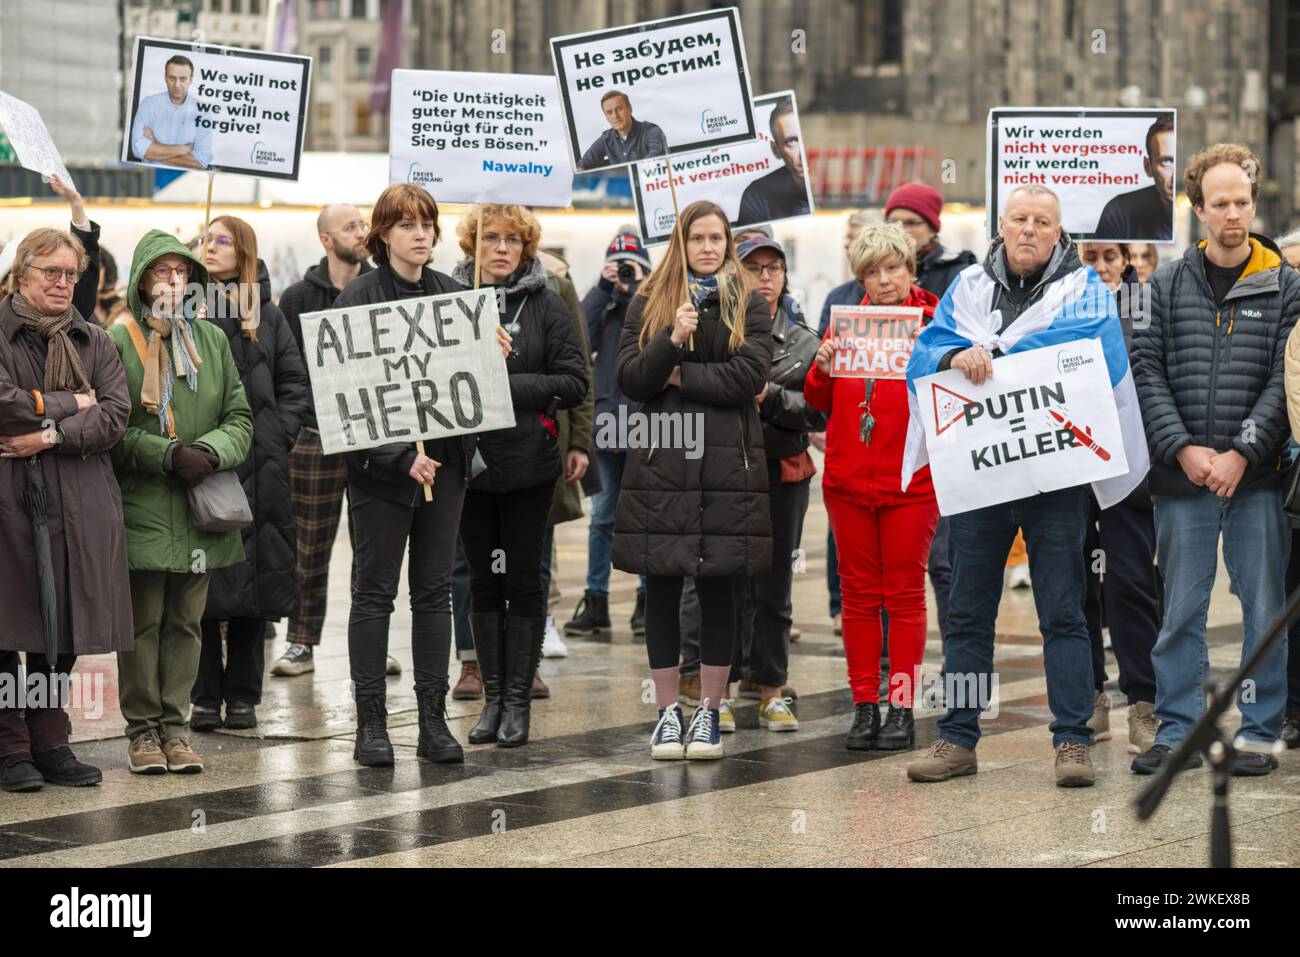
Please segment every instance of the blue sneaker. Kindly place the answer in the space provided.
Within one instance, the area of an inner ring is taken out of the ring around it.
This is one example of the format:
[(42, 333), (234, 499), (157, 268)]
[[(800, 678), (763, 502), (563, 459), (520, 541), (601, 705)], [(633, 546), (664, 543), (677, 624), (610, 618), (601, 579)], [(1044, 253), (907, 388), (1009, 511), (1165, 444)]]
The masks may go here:
[(693, 714), (686, 736), (687, 740), (685, 755), (686, 759), (699, 759), (703, 760), (718, 759), (724, 756), (724, 750), (720, 735), (719, 710), (711, 707), (709, 699), (705, 698)]
[(680, 706), (675, 705), (660, 710), (660, 717), (651, 739), (651, 759), (662, 760), (680, 760), (686, 757), (683, 736), (683, 716)]

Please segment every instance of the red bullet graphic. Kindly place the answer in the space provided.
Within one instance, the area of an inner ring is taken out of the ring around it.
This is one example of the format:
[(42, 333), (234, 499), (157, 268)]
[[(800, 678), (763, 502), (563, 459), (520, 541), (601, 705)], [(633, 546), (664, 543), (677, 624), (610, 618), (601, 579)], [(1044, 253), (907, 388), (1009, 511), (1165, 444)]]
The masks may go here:
[(1072, 432), (1080, 444), (1091, 450), (1104, 461), (1109, 461), (1111, 457), (1110, 453), (1096, 442), (1087, 431), (1081, 429), (1071, 421), (1067, 420), (1057, 411), (1053, 409), (1048, 412), (1066, 429)]

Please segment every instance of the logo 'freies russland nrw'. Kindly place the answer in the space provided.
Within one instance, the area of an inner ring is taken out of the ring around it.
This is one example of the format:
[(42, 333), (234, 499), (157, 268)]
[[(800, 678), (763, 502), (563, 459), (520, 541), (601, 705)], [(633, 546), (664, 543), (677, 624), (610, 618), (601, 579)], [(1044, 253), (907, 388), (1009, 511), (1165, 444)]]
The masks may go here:
[(739, 120), (723, 114), (716, 113), (710, 109), (704, 109), (701, 114), (701, 132), (705, 135), (713, 135), (725, 131), (727, 127), (739, 125)]
[(423, 185), (442, 182), (442, 178), (432, 171), (422, 169), (418, 162), (413, 162), (408, 171), (407, 182)]
[(263, 142), (259, 141), (254, 144), (250, 153), (250, 163), (261, 166), (267, 166), (285, 163), (285, 157), (272, 150), (263, 149)]

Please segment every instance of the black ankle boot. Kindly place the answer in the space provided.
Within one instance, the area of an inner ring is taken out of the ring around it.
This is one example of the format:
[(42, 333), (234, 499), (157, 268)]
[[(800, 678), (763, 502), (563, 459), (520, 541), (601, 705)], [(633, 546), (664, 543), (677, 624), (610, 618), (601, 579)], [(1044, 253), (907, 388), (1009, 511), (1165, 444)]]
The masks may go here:
[(608, 608), (608, 595), (586, 591), (577, 608), (573, 619), (563, 625), (564, 634), (568, 636), (587, 637), (606, 641), (610, 641), (611, 627)]
[(891, 704), (885, 719), (879, 730), (875, 745), (875, 750), (888, 751), (911, 750), (915, 742), (915, 729), (912, 709), (897, 707)]
[(855, 717), (845, 745), (848, 750), (871, 750), (875, 747), (881, 724), (879, 704), (872, 702), (864, 702), (855, 705)]
[(506, 649), (503, 688), (503, 712), (496, 743), (501, 747), (516, 747), (527, 743), (529, 732), (531, 691), (545, 629), (545, 619), (507, 616), (505, 620), (505, 643)]
[(386, 695), (356, 695), (357, 731), (353, 758), (365, 767), (391, 767), (394, 763), (394, 754), (386, 726)]
[(502, 673), (504, 657), (504, 614), (493, 612), (489, 613), (474, 613), (470, 615), (471, 632), (474, 642), (484, 694), (484, 706), (478, 722), (469, 732), (468, 739), (471, 744), (484, 744), (495, 742), (502, 715)]
[(444, 685), (416, 690), (419, 721), (419, 735), (417, 749), (417, 756), (436, 763), (461, 763), (464, 758), (463, 749), (451, 733), (446, 723), (445, 700), (448, 686)]

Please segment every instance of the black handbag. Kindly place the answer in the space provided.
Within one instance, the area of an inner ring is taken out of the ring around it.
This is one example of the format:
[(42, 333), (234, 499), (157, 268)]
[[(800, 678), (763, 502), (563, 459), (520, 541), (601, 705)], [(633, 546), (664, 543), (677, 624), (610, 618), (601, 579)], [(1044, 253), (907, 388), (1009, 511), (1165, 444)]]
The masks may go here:
[(1284, 482), (1283, 512), (1291, 519), (1300, 522), (1300, 455), (1297, 455), (1289, 469)]

